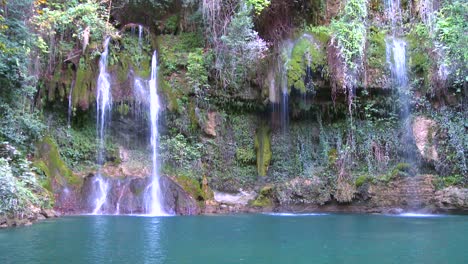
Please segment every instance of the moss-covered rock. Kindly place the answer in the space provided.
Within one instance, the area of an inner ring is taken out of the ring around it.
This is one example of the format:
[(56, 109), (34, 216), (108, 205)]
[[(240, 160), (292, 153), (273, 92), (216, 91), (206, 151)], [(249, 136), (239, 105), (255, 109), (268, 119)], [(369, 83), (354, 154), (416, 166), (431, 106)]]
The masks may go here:
[(181, 175), (174, 177), (173, 176), (173, 180), (179, 184), (184, 190), (192, 196), (195, 200), (200, 201), (204, 201), (212, 199), (214, 195), (213, 192), (209, 186), (206, 177), (203, 178), (202, 183), (201, 183), (196, 179), (187, 176)]
[(256, 207), (270, 207), (274, 205), (274, 187), (270, 185), (267, 185), (260, 190), (259, 194), (256, 198), (256, 199), (249, 202), (249, 205)]
[(271, 146), (271, 138), (270, 133), (271, 133), (270, 129), (267, 125), (263, 124), (257, 130), (255, 141), (255, 147), (257, 159), (257, 167), (258, 175), (262, 176), (266, 176), (270, 162), (272, 157)]
[(291, 57), (288, 63), (288, 86), (293, 87), (303, 93), (309, 92), (313, 90), (313, 82), (311, 74), (323, 69), (326, 64), (326, 60), (325, 45), (319, 41), (315, 40), (314, 36), (307, 34), (305, 34), (296, 41), (292, 51)]
[(71, 169), (67, 167), (66, 163), (62, 160), (57, 146), (53, 139), (49, 137), (44, 137), (37, 145), (36, 162), (33, 164), (47, 176), (48, 181), (43, 183), (43, 186), (51, 190), (54, 183), (64, 187), (71, 185), (72, 186), (80, 186), (82, 183), (82, 179), (75, 175), (73, 173)]

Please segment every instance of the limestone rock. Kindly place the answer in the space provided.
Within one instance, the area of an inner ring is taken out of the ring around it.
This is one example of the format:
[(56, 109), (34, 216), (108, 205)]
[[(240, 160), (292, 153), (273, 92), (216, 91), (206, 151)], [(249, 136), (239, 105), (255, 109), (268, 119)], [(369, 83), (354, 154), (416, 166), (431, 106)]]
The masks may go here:
[(412, 127), (413, 133), (416, 143), (418, 149), (420, 153), (425, 159), (433, 161), (438, 161), (439, 157), (434, 142), (435, 136), (435, 132), (437, 125), (435, 121), (423, 116), (419, 116), (414, 119)]
[(204, 126), (204, 132), (208, 135), (214, 137), (218, 136), (217, 135), (216, 130), (216, 119), (217, 115), (216, 112), (209, 112), (207, 115), (207, 120)]
[(462, 210), (460, 209), (467, 210), (468, 208), (468, 188), (463, 188), (451, 186), (438, 191), (437, 191), (435, 195), (436, 204), (439, 208), (443, 209), (452, 210)]
[(314, 177), (310, 179), (298, 177), (290, 181), (285, 183), (278, 186), (276, 195), (278, 200), (280, 204), (319, 204), (321, 205), (331, 200), (330, 192), (325, 181), (317, 177)]
[(215, 191), (214, 192), (214, 200), (219, 203), (225, 204), (236, 205), (247, 205), (249, 201), (255, 198), (256, 194), (255, 192), (251, 192), (240, 190), (239, 191), (239, 192), (234, 194)]
[(432, 204), (435, 190), (433, 183), (433, 175), (418, 175), (420, 176), (408, 177), (400, 177), (388, 183), (378, 183), (369, 187), (370, 205), (371, 206), (383, 208), (396, 208), (417, 209), (426, 207)]

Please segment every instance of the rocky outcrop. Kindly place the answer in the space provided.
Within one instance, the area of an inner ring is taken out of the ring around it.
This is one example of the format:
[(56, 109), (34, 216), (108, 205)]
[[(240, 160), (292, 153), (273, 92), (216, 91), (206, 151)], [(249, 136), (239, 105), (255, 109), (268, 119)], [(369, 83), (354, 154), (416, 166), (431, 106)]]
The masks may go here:
[(317, 177), (314, 177), (310, 179), (302, 178), (296, 178), (277, 187), (276, 195), (279, 203), (283, 205), (300, 204), (315, 204), (322, 205), (331, 200), (330, 192), (329, 187), (326, 182), (321, 179)]
[(414, 119), (412, 127), (413, 133), (417, 147), (422, 157), (429, 161), (438, 161), (439, 157), (438, 156), (437, 150), (434, 142), (436, 137), (435, 133), (436, 129), (436, 125), (435, 121), (425, 117), (419, 116)]
[(207, 115), (207, 119), (203, 129), (204, 129), (205, 134), (212, 137), (216, 137), (217, 136), (216, 129), (216, 119), (217, 115), (216, 112), (209, 112)]
[(435, 203), (437, 207), (446, 210), (466, 210), (468, 207), (468, 188), (463, 188), (459, 187), (451, 186), (438, 191), (435, 194)]
[[(108, 188), (106, 200), (102, 208), (102, 212), (109, 214), (139, 214), (144, 213), (144, 197), (150, 182), (150, 178), (129, 177), (115, 178), (105, 178)], [(94, 193), (98, 187), (96, 183), (96, 175), (90, 175), (84, 179), (83, 185), (80, 189), (66, 190), (61, 190), (55, 208), (60, 211), (66, 214), (87, 213), (92, 212), (94, 208)], [(192, 215), (200, 213), (200, 209), (196, 199), (189, 194), (178, 184), (168, 177), (161, 176), (160, 183), (164, 200), (163, 206), (165, 211), (180, 215)]]
[(28, 226), (38, 221), (43, 220), (50, 218), (55, 218), (61, 215), (52, 209), (47, 209), (33, 208), (28, 215), (24, 215), (20, 217), (14, 217), (10, 216), (0, 215), (0, 229), (5, 228), (11, 227)]
[(369, 198), (368, 203), (370, 207), (386, 209), (395, 208), (402, 208), (410, 210), (424, 208), (433, 205), (433, 202), (435, 190), (433, 183), (433, 175), (419, 175), (421, 176), (409, 177), (400, 177), (388, 183), (383, 183), (371, 185), (369, 186), (368, 193)]

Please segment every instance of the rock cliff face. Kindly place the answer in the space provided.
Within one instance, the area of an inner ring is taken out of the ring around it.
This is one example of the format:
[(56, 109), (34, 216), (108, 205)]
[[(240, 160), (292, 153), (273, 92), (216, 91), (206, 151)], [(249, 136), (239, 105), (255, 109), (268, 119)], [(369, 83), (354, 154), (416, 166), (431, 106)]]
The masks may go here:
[(399, 178), (386, 184), (371, 185), (368, 190), (369, 206), (379, 208), (402, 208), (408, 210), (415, 210), (434, 206), (434, 197), (435, 189), (433, 183), (434, 177), (431, 175), (422, 175), (420, 176)]
[(214, 200), (207, 202), (204, 211), (206, 213), (253, 212), (271, 212), (275, 211), (286, 212), (349, 212), (372, 213), (385, 213), (396, 214), (406, 212), (421, 212), (426, 213), (449, 212), (460, 212), (468, 210), (468, 188), (450, 187), (437, 191), (433, 182), (436, 178), (432, 175), (420, 175), (412, 177), (399, 177), (389, 182), (367, 183), (361, 186), (354, 195), (354, 199), (348, 203), (340, 203), (336, 201), (326, 184), (317, 179), (294, 179), (287, 183), (275, 186), (269, 194), (265, 197), (263, 188), (253, 200), (251, 192), (248, 204), (240, 201), (246, 197), (246, 192), (227, 195), (215, 195)]
[[(144, 213), (144, 194), (150, 182), (149, 178), (126, 177), (120, 178), (114, 178), (110, 177), (106, 179), (108, 186), (106, 202), (103, 206), (103, 212), (107, 214), (140, 214)], [(93, 211), (94, 205), (91, 194), (96, 187), (94, 183), (95, 175), (90, 175), (84, 179), (83, 185), (79, 188), (56, 191), (57, 195), (55, 209), (65, 214), (89, 213)], [(200, 213), (200, 209), (196, 200), (179, 185), (168, 177), (162, 176), (160, 182), (164, 198), (164, 209), (168, 212), (179, 215), (192, 215)]]
[(468, 188), (462, 188), (456, 187), (450, 186), (452, 187), (445, 188), (436, 192), (435, 195), (435, 202), (437, 206), (442, 209), (459, 211), (460, 210), (467, 210), (468, 206)]

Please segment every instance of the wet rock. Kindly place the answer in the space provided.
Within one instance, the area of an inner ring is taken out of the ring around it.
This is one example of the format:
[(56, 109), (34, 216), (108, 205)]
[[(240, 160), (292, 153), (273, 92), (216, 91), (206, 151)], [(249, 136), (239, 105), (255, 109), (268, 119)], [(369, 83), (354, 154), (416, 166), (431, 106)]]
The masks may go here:
[[(144, 213), (145, 204), (145, 195), (151, 182), (151, 178), (122, 177), (124, 178), (104, 178), (108, 186), (106, 201), (103, 205), (102, 212), (110, 214), (139, 214)], [(200, 213), (200, 208), (195, 198), (190, 196), (182, 187), (166, 176), (160, 176), (160, 184), (164, 201), (163, 207), (165, 211), (180, 215), (191, 215)], [(81, 192), (81, 204), (82, 212), (92, 212), (95, 206), (94, 202), (96, 198), (93, 194), (96, 193), (98, 187), (95, 176), (91, 175), (85, 179)]]
[(40, 215), (44, 216), (46, 218), (55, 218), (59, 216), (57, 212), (56, 212), (52, 209), (42, 209), (40, 213)]
[(200, 214), (201, 210), (196, 200), (192, 197), (179, 185), (168, 177), (162, 176), (160, 182), (163, 190), (164, 196), (164, 203), (165, 208), (172, 209), (175, 214), (182, 215), (193, 215)]
[(388, 183), (380, 183), (371, 185), (369, 188), (368, 194), (371, 198), (369, 201), (369, 206), (373, 207), (388, 208), (395, 208), (416, 209), (423, 208), (433, 203), (433, 199), (435, 191), (435, 188), (432, 182), (434, 178), (432, 175), (418, 175), (420, 176), (408, 177), (400, 177)]

